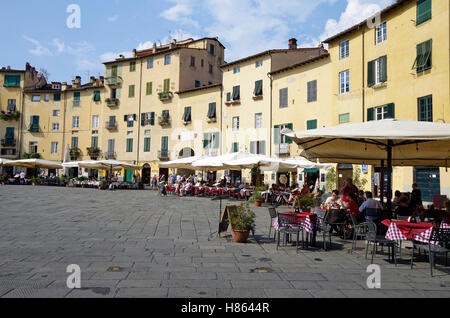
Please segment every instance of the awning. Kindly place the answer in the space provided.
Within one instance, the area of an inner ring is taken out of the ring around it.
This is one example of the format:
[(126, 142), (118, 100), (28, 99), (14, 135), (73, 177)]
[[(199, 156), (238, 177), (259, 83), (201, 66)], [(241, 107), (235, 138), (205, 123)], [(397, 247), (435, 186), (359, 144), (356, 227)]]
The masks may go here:
[(304, 168), (303, 173), (319, 173), (319, 169), (313, 168), (311, 169), (305, 169)]

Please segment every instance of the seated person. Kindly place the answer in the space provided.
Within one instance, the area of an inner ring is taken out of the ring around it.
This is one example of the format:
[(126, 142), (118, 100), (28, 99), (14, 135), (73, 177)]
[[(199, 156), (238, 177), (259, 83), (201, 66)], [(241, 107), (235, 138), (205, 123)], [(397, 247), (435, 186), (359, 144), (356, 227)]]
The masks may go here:
[(365, 193), (366, 201), (360, 206), (359, 211), (361, 213), (361, 217), (365, 217), (367, 219), (372, 219), (376, 217), (377, 216), (371, 215), (367, 215), (367, 209), (372, 209), (377, 210), (377, 215), (381, 215), (382, 209), (382, 207), (379, 201), (373, 199), (373, 195), (372, 192), (367, 192)]
[(305, 182), (302, 188), (300, 194), (302, 195), (311, 193), (310, 192), (310, 190), (307, 184)]
[(358, 199), (356, 195), (354, 193), (350, 193), (343, 202), (343, 208), (348, 210), (347, 215), (353, 214), (356, 217), (358, 217), (359, 211), (358, 203)]
[(332, 195), (326, 199), (328, 200), (325, 201), (325, 205), (330, 207), (334, 209), (334, 208), (338, 209), (341, 207), (341, 203), (342, 203), (339, 198), (339, 191), (337, 190), (333, 190)]
[(413, 214), (411, 209), (409, 206), (408, 197), (404, 195), (402, 195), (399, 200), (399, 203), (395, 211), (395, 213), (396, 217), (401, 216), (412, 216), (412, 214)]

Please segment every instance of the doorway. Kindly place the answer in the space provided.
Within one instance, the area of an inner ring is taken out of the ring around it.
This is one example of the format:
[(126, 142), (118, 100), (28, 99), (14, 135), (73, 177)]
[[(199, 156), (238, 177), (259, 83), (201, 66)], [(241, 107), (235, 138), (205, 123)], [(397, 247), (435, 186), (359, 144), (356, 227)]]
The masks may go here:
[(433, 195), (440, 195), (440, 172), (439, 168), (435, 167), (416, 167), (414, 171), (414, 179), (418, 186), (422, 194), (422, 201), (427, 202), (433, 202)]
[(142, 180), (143, 184), (148, 185), (150, 185), (151, 181), (151, 168), (149, 164), (145, 164), (143, 167), (142, 174)]
[(339, 190), (344, 186), (346, 178), (347, 179), (352, 179), (353, 181), (353, 165), (351, 164), (339, 164), (338, 167), (338, 190)]

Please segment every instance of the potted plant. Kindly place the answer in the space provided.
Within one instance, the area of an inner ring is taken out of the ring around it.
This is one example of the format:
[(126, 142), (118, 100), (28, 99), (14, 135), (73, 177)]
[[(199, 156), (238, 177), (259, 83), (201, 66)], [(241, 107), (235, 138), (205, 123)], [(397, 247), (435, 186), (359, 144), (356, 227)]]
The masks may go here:
[(253, 202), (256, 207), (261, 207), (263, 198), (260, 192), (255, 190), (255, 193), (249, 199), (250, 202)]
[(305, 211), (309, 212), (311, 208), (313, 208), (315, 205), (316, 204), (314, 199), (311, 196), (307, 195), (302, 195), (298, 200), (300, 207), (303, 210), (301, 211)]
[(250, 208), (248, 203), (241, 203), (241, 205), (237, 207), (237, 209), (231, 213), (230, 218), (231, 230), (233, 238), (236, 243), (243, 243), (247, 241), (250, 231), (254, 236), (255, 226), (255, 214)]
[(0, 178), (0, 183), (2, 184), (6, 184), (8, 179), (8, 176), (6, 175), (1, 175)]
[(98, 189), (101, 190), (106, 190), (108, 187), (108, 182), (105, 180), (101, 180), (103, 181), (100, 181)]
[(31, 181), (32, 181), (32, 186), (35, 186), (40, 184), (40, 178), (38, 177), (33, 177)]

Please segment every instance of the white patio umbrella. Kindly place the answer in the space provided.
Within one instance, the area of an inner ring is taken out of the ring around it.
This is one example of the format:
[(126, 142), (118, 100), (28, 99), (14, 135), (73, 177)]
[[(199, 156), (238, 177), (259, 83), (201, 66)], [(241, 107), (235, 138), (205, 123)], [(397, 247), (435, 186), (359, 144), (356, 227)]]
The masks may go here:
[(79, 167), (84, 168), (98, 169), (107, 170), (119, 170), (123, 169), (138, 170), (142, 169), (142, 166), (127, 163), (114, 160), (102, 160), (98, 161), (85, 161), (78, 164)]
[(25, 159), (21, 160), (16, 160), (5, 163), (4, 166), (17, 166), (29, 168), (33, 168), (52, 169), (62, 169), (62, 165), (58, 162), (39, 159)]
[[(69, 146), (67, 143), (66, 145), (63, 158), (63, 163), (66, 163), (70, 161), (69, 152)], [(67, 170), (65, 166), (63, 164), (63, 175), (67, 175)]]
[(194, 157), (183, 158), (171, 161), (165, 162), (160, 163), (160, 167), (165, 168), (169, 168), (188, 169), (193, 169), (192, 163), (201, 159), (206, 158), (203, 156), (192, 156)]
[(302, 155), (309, 159), (318, 159), (322, 162), (332, 163), (377, 164), (381, 162), (382, 167), (386, 159), (388, 170), (388, 208), (391, 208), (392, 191), (391, 187), (392, 175), (392, 166), (433, 166), (450, 167), (450, 124), (389, 119), (385, 120), (343, 125), (298, 132), (281, 132), (296, 142), (303, 151)]
[(296, 170), (297, 168), (296, 164), (289, 163), (285, 161), (275, 158), (268, 157), (260, 155), (253, 155), (248, 157), (224, 162), (224, 165), (228, 167), (232, 167), (240, 169), (249, 169), (258, 168), (262, 171), (268, 171), (289, 170)]
[(0, 158), (0, 166), (2, 166), (7, 163), (10, 162), (11, 162), (11, 160)]
[(330, 164), (315, 163), (304, 158), (300, 158), (296, 159), (291, 159), (283, 161), (287, 164), (295, 165), (296, 169), (328, 169), (332, 167), (332, 165)]
[(226, 166), (225, 163), (234, 160), (257, 156), (253, 154), (247, 153), (239, 152), (237, 153), (232, 153), (219, 156), (211, 157), (206, 157), (202, 159), (196, 161), (192, 163), (192, 168), (199, 170), (216, 171), (221, 170), (225, 170), (234, 167)]

